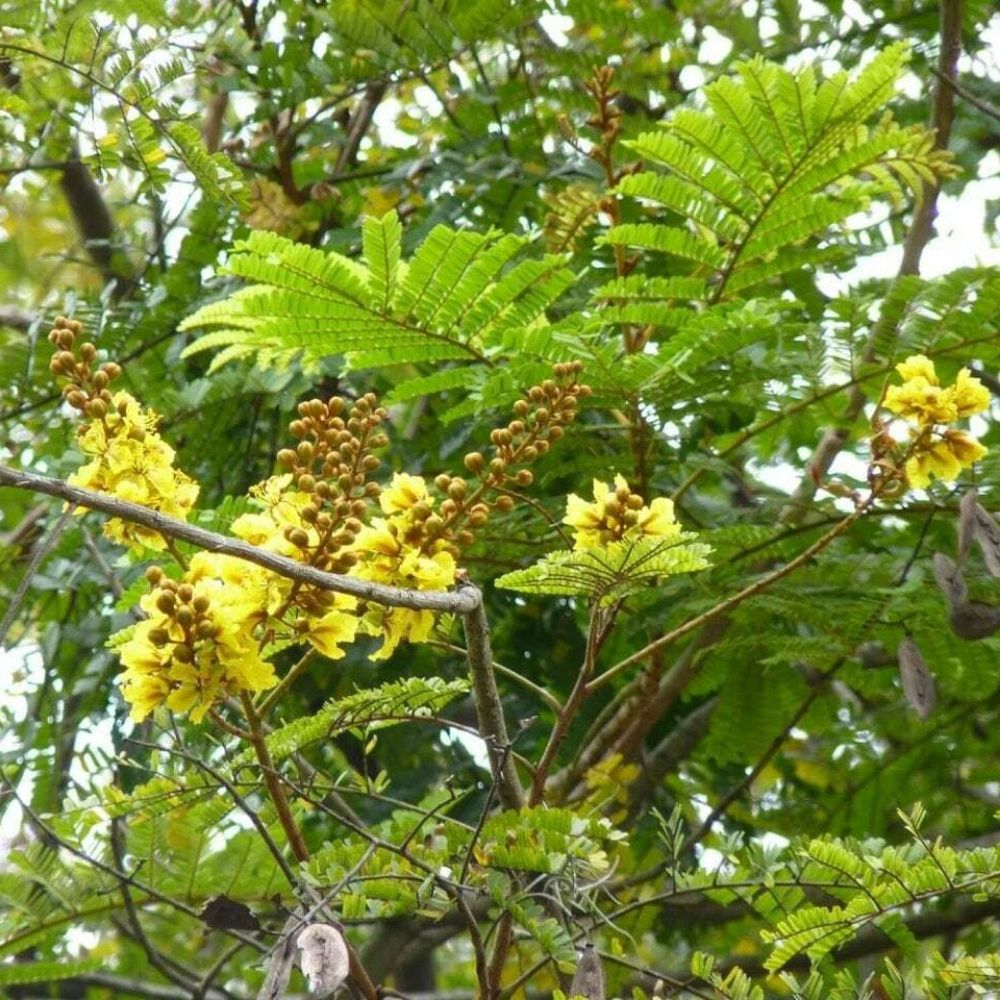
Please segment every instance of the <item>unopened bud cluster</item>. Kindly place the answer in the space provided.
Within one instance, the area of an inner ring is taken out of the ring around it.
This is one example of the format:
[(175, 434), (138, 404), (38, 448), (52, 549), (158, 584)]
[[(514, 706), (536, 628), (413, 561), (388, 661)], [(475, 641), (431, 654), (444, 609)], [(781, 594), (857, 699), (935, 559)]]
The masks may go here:
[(278, 462), (290, 472), (296, 488), (310, 498), (298, 513), (304, 526), (285, 526), (285, 538), (309, 556), (309, 562), (321, 569), (336, 572), (346, 572), (358, 560), (350, 548), (359, 532), (370, 501), (378, 497), (381, 487), (369, 478), (382, 464), (372, 451), (387, 444), (387, 436), (378, 428), (388, 415), (371, 392), (347, 407), (343, 398), (335, 397), (327, 401), (313, 399), (298, 404), (298, 418), (289, 423), (289, 431), (298, 441), (297, 447), (281, 449), (277, 456)]
[(177, 639), (172, 637), (170, 628), (160, 625), (150, 630), (148, 638), (155, 647), (173, 646), (172, 657), (180, 663), (193, 663), (197, 643), (218, 639), (222, 631), (221, 626), (214, 622), (210, 614), (210, 599), (203, 594), (196, 596), (190, 583), (179, 583), (165, 576), (159, 567), (154, 566), (147, 569), (146, 576), (153, 589), (156, 610), (176, 626)]
[(529, 467), (565, 434), (565, 427), (575, 419), (579, 400), (592, 394), (590, 387), (577, 381), (583, 366), (579, 361), (555, 364), (552, 378), (532, 387), (513, 405), (514, 417), (508, 424), (491, 432), (492, 453), (488, 456), (477, 450), (464, 456), (464, 467), (479, 480), (473, 487), (464, 478), (442, 474), (435, 479), (435, 485), (446, 497), (439, 509), (443, 530), (459, 547), (472, 542), (472, 529), (484, 526), (493, 510), (507, 512), (516, 505), (515, 493), (532, 485), (535, 475)]
[(109, 384), (121, 374), (121, 367), (116, 362), (108, 362), (96, 367), (97, 349), (91, 341), (77, 342), (83, 332), (83, 326), (79, 321), (58, 317), (47, 338), (56, 350), (50, 362), (50, 369), (54, 375), (67, 379), (61, 391), (67, 403), (91, 419), (102, 420), (114, 406), (112, 395), (108, 388)]

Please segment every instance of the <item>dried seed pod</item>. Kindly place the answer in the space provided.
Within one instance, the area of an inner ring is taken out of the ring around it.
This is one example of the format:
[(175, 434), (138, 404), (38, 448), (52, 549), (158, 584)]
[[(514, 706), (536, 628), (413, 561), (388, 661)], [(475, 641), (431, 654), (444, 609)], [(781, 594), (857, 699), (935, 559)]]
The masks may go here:
[(255, 931), (261, 929), (259, 921), (249, 908), (244, 904), (223, 894), (208, 899), (200, 913), (200, 917), (207, 926), (214, 929), (229, 929)]
[(603, 969), (600, 959), (593, 944), (588, 943), (582, 954), (569, 991), (569, 997), (581, 997), (587, 1000), (605, 1000), (605, 987)]
[(854, 651), (854, 655), (864, 669), (876, 669), (891, 665), (896, 661), (881, 641), (870, 640), (860, 644)]
[(897, 652), (901, 681), (905, 697), (921, 719), (926, 719), (932, 713), (936, 700), (936, 689), (933, 677), (917, 645), (911, 636), (907, 636), (899, 645)]
[(933, 555), (933, 568), (935, 579), (939, 588), (945, 596), (952, 609), (968, 600), (968, 592), (959, 566), (949, 557), (943, 553), (938, 552)]
[(973, 514), (974, 519), (973, 528), (974, 537), (982, 552), (988, 571), (995, 577), (1000, 577), (1000, 527), (987, 510), (976, 502)]
[(953, 607), (949, 619), (952, 630), (956, 635), (964, 639), (975, 640), (993, 635), (1000, 627), (1000, 609), (984, 602), (976, 601), (966, 601)]
[(318, 996), (331, 993), (342, 985), (348, 976), (350, 960), (346, 943), (339, 929), (331, 924), (316, 923), (308, 925), (298, 936), (297, 945), (301, 952), (300, 963), (303, 973), (309, 981), (310, 991)]
[(975, 510), (978, 503), (977, 491), (972, 487), (962, 497), (959, 507), (959, 516), (957, 528), (957, 552), (959, 565), (965, 562), (975, 533)]

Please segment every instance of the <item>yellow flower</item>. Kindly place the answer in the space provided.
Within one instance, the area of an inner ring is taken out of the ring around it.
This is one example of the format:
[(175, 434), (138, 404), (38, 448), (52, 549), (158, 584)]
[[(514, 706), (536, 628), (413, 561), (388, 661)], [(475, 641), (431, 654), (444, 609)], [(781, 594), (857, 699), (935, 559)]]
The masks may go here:
[(925, 355), (915, 355), (896, 365), (896, 369), (904, 380), (902, 384), (888, 388), (884, 401), (887, 409), (922, 426), (949, 423), (987, 409), (990, 402), (989, 392), (965, 367), (960, 370), (953, 386), (941, 387), (932, 362)]
[(672, 501), (666, 498), (656, 498), (647, 506), (637, 494), (633, 494), (623, 476), (616, 475), (613, 490), (606, 484), (594, 479), (593, 486), (594, 501), (588, 502), (573, 493), (567, 499), (567, 510), (563, 522), (574, 529), (574, 546), (577, 550), (603, 546), (626, 539), (648, 536), (668, 539), (679, 535), (682, 529), (675, 519)]
[(898, 386), (891, 386), (886, 393), (884, 405), (892, 412), (921, 425), (944, 424), (957, 419), (958, 413), (952, 392), (928, 381), (924, 376), (917, 376)]
[(402, 608), (392, 608), (378, 607), (371, 618), (362, 620), (370, 634), (381, 634), (385, 637), (383, 644), (370, 658), (375, 661), (387, 660), (402, 641), (417, 643), (425, 642), (429, 638), (433, 628), (435, 617), (433, 611)]
[(286, 489), (293, 479), (290, 475), (272, 477), (251, 488), (250, 495), (263, 510), (240, 515), (232, 524), (230, 530), (236, 536), (251, 544), (290, 558), (300, 558), (303, 550), (285, 538), (288, 531), (296, 529), (304, 530), (308, 537), (308, 548), (315, 548), (319, 543), (319, 536), (316, 528), (302, 520), (301, 512), (310, 502), (310, 493)]
[(964, 468), (970, 466), (986, 454), (987, 449), (965, 431), (949, 429), (940, 437), (929, 438), (926, 444), (917, 444), (912, 455), (906, 462), (906, 474), (910, 485), (916, 488), (926, 488), (934, 477), (946, 482), (953, 482)]
[[(156, 434), (157, 419), (155, 414), (144, 412), (132, 396), (124, 392), (114, 395), (113, 405), (103, 420), (93, 420), (80, 429), (78, 438), (82, 451), (95, 457), (68, 478), (70, 484), (114, 496), (183, 520), (194, 506), (199, 486), (182, 472), (173, 467), (174, 450)], [(114, 518), (105, 523), (104, 532), (107, 537), (128, 547), (161, 550), (167, 546), (159, 532)]]
[(358, 617), (345, 608), (353, 609), (357, 603), (354, 599), (345, 595), (338, 595), (337, 603), (340, 607), (335, 607), (322, 616), (309, 622), (309, 627), (305, 635), (311, 645), (329, 659), (339, 659), (346, 655), (340, 644), (352, 642), (355, 638), (359, 624)]
[(909, 357), (895, 366), (897, 371), (904, 381), (921, 378), (931, 385), (936, 386), (940, 384), (935, 369), (934, 363), (923, 354), (917, 354)]
[(990, 404), (990, 396), (989, 392), (978, 379), (974, 378), (968, 368), (962, 368), (958, 373), (955, 384), (951, 390), (959, 419), (987, 410)]
[[(396, 483), (401, 491), (389, 502), (394, 512), (388, 519), (376, 518), (359, 532), (352, 547), (359, 560), (351, 573), (359, 578), (414, 590), (445, 590), (454, 584), (458, 572), (454, 555), (435, 537), (422, 537), (408, 513), (412, 509), (401, 505), (414, 498), (413, 506), (422, 502), (420, 487), (411, 482)], [(360, 627), (366, 634), (383, 636), (383, 644), (371, 659), (382, 660), (387, 659), (402, 641), (417, 643), (426, 641), (434, 627), (435, 615), (430, 611), (386, 607), (369, 602), (360, 621)]]
[(262, 658), (255, 628), (267, 615), (260, 602), (268, 597), (268, 573), (255, 566), (255, 575), (237, 574), (240, 579), (251, 581), (249, 587), (235, 586), (226, 579), (236, 572), (235, 559), (201, 552), (195, 557), (179, 588), (157, 587), (141, 599), (140, 606), (149, 617), (136, 625), (118, 651), (124, 670), (120, 682), (123, 695), (132, 704), (132, 719), (140, 721), (161, 704), (176, 712), (189, 712), (192, 720), (198, 723), (221, 698), (242, 691), (257, 692), (272, 687), (277, 681), (272, 664)]
[(422, 477), (409, 474), (396, 472), (389, 486), (384, 489), (380, 495), (379, 502), (383, 511), (389, 515), (408, 511), (420, 503), (430, 503), (430, 498), (426, 482)]

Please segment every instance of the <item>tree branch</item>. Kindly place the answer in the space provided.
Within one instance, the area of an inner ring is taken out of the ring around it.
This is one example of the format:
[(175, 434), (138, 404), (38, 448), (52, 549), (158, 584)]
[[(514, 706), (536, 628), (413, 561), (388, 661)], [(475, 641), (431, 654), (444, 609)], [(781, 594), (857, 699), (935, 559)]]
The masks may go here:
[(513, 759), (508, 749), (510, 745), (502, 704), (496, 684), (488, 623), (482, 603), (481, 593), (470, 581), (462, 581), (457, 594), (467, 596), (473, 607), (465, 614), (464, 621), (468, 660), (480, 734), (486, 742), (493, 764), (493, 771), (496, 776), (498, 797), (504, 808), (516, 810), (523, 807), (525, 800)]
[(234, 556), (263, 567), (287, 578), (323, 589), (347, 594), (387, 606), (450, 612), (465, 615), (481, 606), (481, 595), (475, 587), (460, 588), (457, 592), (415, 591), (368, 582), (344, 575), (324, 572), (233, 538), (203, 529), (142, 506), (89, 490), (75, 487), (56, 479), (0, 465), (0, 484), (60, 498), (75, 506), (86, 508), (150, 528), (166, 537), (186, 541), (210, 552)]

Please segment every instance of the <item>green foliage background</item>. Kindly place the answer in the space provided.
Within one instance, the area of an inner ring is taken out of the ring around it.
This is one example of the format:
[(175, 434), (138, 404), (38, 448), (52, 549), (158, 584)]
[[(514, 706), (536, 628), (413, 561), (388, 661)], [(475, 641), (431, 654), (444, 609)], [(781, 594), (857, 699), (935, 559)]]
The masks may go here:
[[(75, 316), (125, 368), (123, 385), (159, 413), (181, 465), (202, 484), (197, 523), (224, 531), (248, 486), (267, 476), (300, 399), (375, 390), (392, 410), (388, 467), (426, 475), (453, 472), (554, 362), (581, 361), (594, 394), (565, 439), (537, 464), (531, 503), (491, 522), (464, 562), (487, 602), (505, 709), (518, 756), (537, 763), (586, 653), (587, 590), (577, 582), (555, 588), (527, 567), (558, 549), (565, 497), (620, 472), (646, 497), (674, 496), (680, 521), (713, 549), (708, 570), (652, 579), (611, 567), (605, 592), (624, 601), (599, 657), (604, 670), (800, 556), (851, 507), (814, 483), (809, 466), (826, 430), (843, 430), (831, 479), (864, 492), (870, 405), (897, 360), (923, 351), (948, 379), (968, 364), (996, 391), (1000, 348), (1000, 273), (988, 267), (881, 278), (857, 263), (905, 242), (918, 204), (939, 180), (948, 197), (997, 170), (998, 15), (976, 0), (960, 8), (960, 86), (948, 157), (928, 132), (944, 17), (953, 5), (889, 0), (881, 5), (577, 0), (143, 2), (7, 3), (0, 18), (0, 443), (3, 462), (64, 478), (81, 462), (48, 372), (47, 329), (57, 314)], [(579, 707), (541, 807), (517, 815), (496, 809), (478, 738), (457, 622), (442, 622), (438, 640), (374, 665), (361, 643), (341, 662), (316, 664), (284, 697), (272, 749), (291, 783), (312, 857), (297, 875), (329, 899), (374, 978), (406, 995), (472, 996), (477, 982), (469, 934), (447, 880), (466, 886), (474, 923), (489, 940), (506, 913), (516, 928), (501, 995), (535, 997), (569, 989), (578, 946), (593, 939), (603, 957), (610, 995), (773, 997), (962, 997), (1000, 987), (998, 788), (999, 640), (954, 637), (930, 568), (933, 551), (953, 552), (961, 482), (879, 504), (833, 543), (720, 618), (612, 674)], [(0, 987), (15, 996), (222, 995), (254, 995), (272, 938), (240, 943), (199, 920), (202, 904), (223, 892), (279, 930), (296, 896), (247, 810), (282, 843), (257, 771), (241, 766), (233, 740), (209, 725), (129, 724), (106, 637), (129, 622), (147, 563), (121, 556), (90, 517), (55, 531), (59, 507), (22, 491), (0, 490), (1, 606), (15, 609), (0, 667), (0, 812)], [(936, 677), (938, 706), (921, 722), (903, 698), (894, 652), (911, 633)], [(990, 453), (974, 474), (983, 505), (996, 511), (1000, 431), (989, 419), (975, 426)], [(605, 144), (589, 81), (605, 65), (615, 69)], [(974, 561), (972, 596), (995, 602), (999, 583)], [(526, 582), (526, 596), (492, 585), (504, 573)], [(996, 214), (989, 204), (982, 224), (996, 247)]]

